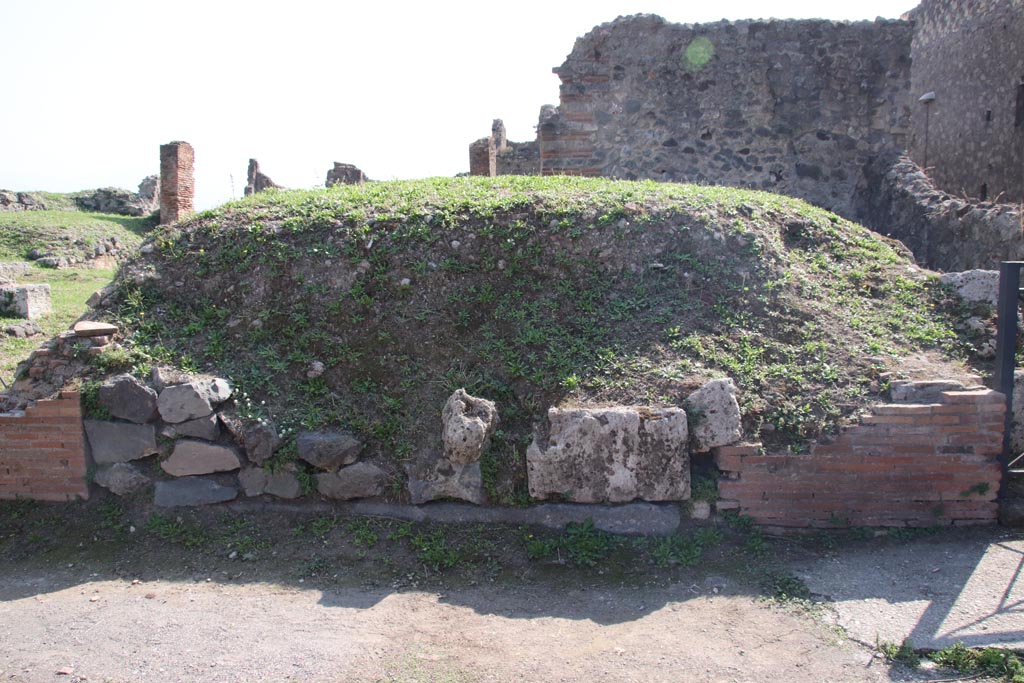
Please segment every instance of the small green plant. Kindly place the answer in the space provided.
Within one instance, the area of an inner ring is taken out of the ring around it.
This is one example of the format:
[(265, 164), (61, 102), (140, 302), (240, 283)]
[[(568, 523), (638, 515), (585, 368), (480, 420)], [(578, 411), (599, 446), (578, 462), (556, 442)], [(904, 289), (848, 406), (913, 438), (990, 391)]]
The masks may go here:
[(878, 645), (878, 649), (885, 658), (890, 661), (899, 663), (912, 668), (916, 668), (920, 663), (920, 657), (914, 649), (913, 644), (905, 640), (899, 645), (888, 642), (883, 642)]
[(352, 536), (353, 544), (358, 547), (369, 549), (375, 546), (379, 539), (377, 532), (373, 528), (371, 520), (365, 518), (349, 522), (346, 526), (346, 532)]
[(1024, 663), (1017, 652), (995, 648), (972, 649), (959, 642), (951, 646), (929, 654), (927, 658), (941, 666), (953, 670), (960, 674), (966, 674), (975, 677), (983, 675), (1000, 678), (1008, 683), (1024, 683)]
[(435, 571), (439, 572), (455, 566), (459, 560), (459, 555), (454, 549), (449, 547), (447, 540), (441, 530), (437, 530), (430, 534), (420, 534), (411, 539), (412, 545), (417, 551), (417, 557), (423, 564)]
[(146, 522), (145, 529), (163, 540), (182, 545), (187, 549), (193, 549), (205, 545), (209, 539), (207, 533), (200, 527), (185, 523), (181, 518), (171, 519), (158, 514), (153, 514)]
[(593, 567), (608, 556), (613, 548), (613, 539), (611, 535), (595, 528), (593, 520), (589, 519), (582, 523), (569, 523), (560, 540), (560, 546), (564, 548), (571, 563), (578, 566)]
[(100, 405), (98, 397), (99, 392), (100, 382), (92, 380), (82, 382), (79, 388), (80, 394), (80, 403), (83, 415), (86, 419), (105, 420), (110, 419), (109, 411), (104, 406)]
[(693, 539), (680, 535), (672, 535), (656, 539), (651, 552), (655, 563), (660, 567), (666, 567), (672, 565), (679, 565), (687, 567), (697, 565), (702, 555), (702, 546)]

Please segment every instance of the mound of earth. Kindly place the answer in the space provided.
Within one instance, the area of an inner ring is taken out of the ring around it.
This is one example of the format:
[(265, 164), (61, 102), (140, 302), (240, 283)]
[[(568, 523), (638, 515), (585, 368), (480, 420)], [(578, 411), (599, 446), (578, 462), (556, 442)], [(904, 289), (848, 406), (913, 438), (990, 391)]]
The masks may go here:
[(905, 357), (929, 358), (939, 375), (965, 371), (973, 341), (957, 331), (966, 312), (933, 275), (917, 267), (902, 245), (796, 199), (738, 189), (573, 178), (501, 177), (370, 183), (312, 191), (268, 191), (157, 231), (122, 272), (105, 314), (125, 332), (124, 353), (102, 362), (103, 370), (144, 372), (156, 362), (228, 377), (236, 386), (240, 412), (272, 421), (286, 440), (299, 429), (331, 426), (351, 430), (367, 443), (366, 455), (400, 479), (401, 462), (440, 445), (440, 414), (446, 398), (458, 387), (497, 403), (502, 423), (482, 464), (489, 495), (499, 503), (525, 500), (524, 450), (550, 405), (680, 405), (685, 396), (710, 378), (730, 376), (738, 385), (745, 435), (775, 449), (799, 448), (850, 418), (885, 391), (887, 379)]

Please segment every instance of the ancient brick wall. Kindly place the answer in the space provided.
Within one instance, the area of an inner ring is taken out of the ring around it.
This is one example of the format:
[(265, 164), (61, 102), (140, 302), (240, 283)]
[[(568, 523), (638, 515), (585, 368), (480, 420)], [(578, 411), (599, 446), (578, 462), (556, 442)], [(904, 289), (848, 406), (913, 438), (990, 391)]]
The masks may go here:
[(563, 65), (555, 69), (561, 81), (559, 110), (542, 117), (539, 130), (542, 172), (721, 184), (757, 188), (796, 196), (846, 214), (864, 166), (875, 153), (904, 146), (910, 124), (909, 90), (912, 23), (901, 21), (842, 23), (819, 21), (722, 22), (702, 25), (673, 24), (651, 14), (622, 18), (598, 27), (579, 40)]
[(926, 167), (938, 186), (946, 191), (976, 198), (1016, 202), (1024, 201), (1024, 4), (1019, 0), (925, 0), (907, 15), (917, 24), (912, 49), (912, 100), (934, 91), (935, 100), (929, 105), (913, 102), (913, 133), (910, 144), (911, 155), (918, 164)]
[(0, 499), (28, 498), (37, 500), (62, 501), (88, 498), (82, 416), (78, 392), (66, 391), (61, 393), (59, 399), (39, 401), (22, 411), (11, 413), (0, 413)]
[(721, 508), (732, 508), (762, 524), (783, 527), (878, 526), (920, 526), (992, 523), (998, 517), (996, 499), (1002, 474), (998, 458), (1002, 447), (1005, 398), (995, 391), (945, 391), (937, 404), (881, 404), (830, 443), (816, 444), (809, 454), (761, 454), (757, 446), (736, 446), (714, 449), (716, 464), (728, 477), (720, 481)]
[(176, 141), (160, 146), (160, 224), (172, 223), (193, 214), (194, 186), (194, 150), (188, 142)]
[(503, 120), (495, 119), (492, 124), (491, 136), (473, 141), (469, 148), (470, 166), (470, 175), (492, 176), (501, 175), (539, 175), (541, 171), (540, 164), (540, 144), (538, 140), (527, 142), (508, 142)]

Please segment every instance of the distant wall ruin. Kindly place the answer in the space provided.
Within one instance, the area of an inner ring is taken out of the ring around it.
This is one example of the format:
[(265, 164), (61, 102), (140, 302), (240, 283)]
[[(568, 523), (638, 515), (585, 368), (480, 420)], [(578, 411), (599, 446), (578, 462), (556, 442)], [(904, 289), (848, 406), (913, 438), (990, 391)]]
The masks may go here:
[(495, 119), (492, 124), (491, 136), (474, 141), (469, 147), (470, 167), (470, 175), (490, 176), (503, 175), (539, 175), (541, 170), (540, 161), (540, 146), (538, 141), (524, 142), (508, 142), (505, 128), (502, 119)]
[[(912, 52), (913, 135), (909, 146), (912, 158), (923, 167), (941, 190), (986, 201), (1024, 202), (1024, 5), (1018, 0), (926, 0), (905, 16), (916, 23)], [(926, 93), (935, 93), (931, 103), (915, 101)]]
[(329, 187), (340, 184), (362, 184), (368, 180), (364, 172), (354, 165), (344, 163), (334, 162), (333, 168), (328, 171), (325, 183), (326, 187)]
[(267, 190), (279, 188), (272, 180), (269, 176), (261, 172), (258, 161), (250, 158), (247, 173), (247, 183), (243, 194), (247, 196)]
[(180, 220), (194, 213), (194, 150), (188, 142), (175, 141), (160, 146), (160, 223), (165, 224)]

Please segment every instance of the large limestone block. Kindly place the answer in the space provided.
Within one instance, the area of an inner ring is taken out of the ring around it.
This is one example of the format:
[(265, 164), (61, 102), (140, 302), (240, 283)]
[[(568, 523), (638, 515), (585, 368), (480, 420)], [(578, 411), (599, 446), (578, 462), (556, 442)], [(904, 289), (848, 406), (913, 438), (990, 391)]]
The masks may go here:
[(139, 424), (147, 423), (157, 416), (157, 393), (129, 374), (122, 374), (112, 378), (100, 386), (98, 392), (98, 402), (114, 417), (124, 419)]
[(139, 424), (124, 422), (114, 422), (91, 420), (85, 420), (84, 425), (94, 461), (98, 465), (126, 462), (146, 457), (158, 453), (153, 424)]
[(706, 452), (714, 447), (728, 445), (738, 441), (742, 438), (741, 417), (736, 395), (736, 388), (731, 378), (710, 381), (686, 398), (685, 406), (690, 418), (690, 429), (692, 436), (692, 447), (695, 452)]
[(620, 503), (640, 499), (650, 501), (685, 500), (690, 496), (687, 414), (680, 408), (653, 409), (638, 407), (611, 407), (607, 408), (549, 409), (548, 414), (549, 430), (546, 438), (539, 434), (527, 450), (527, 470), (530, 495), (538, 499), (557, 497), (577, 503)]
[(236, 470), (240, 468), (241, 461), (237, 452), (233, 447), (221, 445), (190, 439), (181, 439), (176, 442), (171, 456), (161, 464), (162, 469), (170, 475), (178, 477)]
[(325, 497), (340, 500), (346, 500), (379, 496), (384, 492), (387, 480), (387, 475), (383, 470), (369, 463), (358, 463), (342, 468), (338, 471), (317, 474), (317, 484), (318, 492)]
[[(939, 276), (940, 281), (944, 284), (951, 286), (964, 301), (974, 304), (981, 303), (996, 307), (998, 303), (999, 272), (995, 270), (975, 270), (945, 273)], [(1019, 234), (1019, 225), (1017, 229)]]
[(50, 284), (33, 284), (23, 285), (5, 284), (0, 286), (0, 315), (23, 318), (34, 320), (52, 312)]
[(471, 396), (461, 387), (450, 396), (442, 411), (444, 456), (454, 464), (467, 464), (478, 461), (489, 442), (498, 424), (498, 414), (495, 404), (488, 400)]

